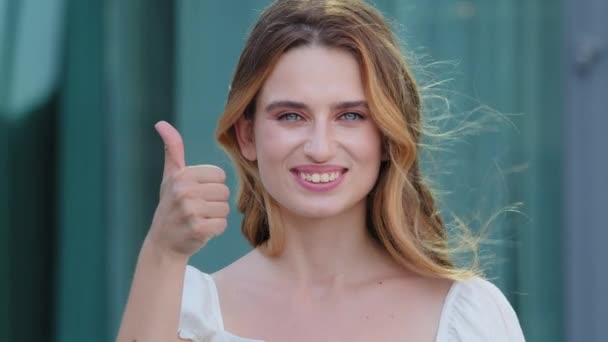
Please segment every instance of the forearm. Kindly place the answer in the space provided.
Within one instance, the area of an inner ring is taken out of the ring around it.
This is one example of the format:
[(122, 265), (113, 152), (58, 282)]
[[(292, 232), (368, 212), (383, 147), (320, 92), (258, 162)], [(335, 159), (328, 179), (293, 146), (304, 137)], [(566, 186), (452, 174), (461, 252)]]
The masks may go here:
[(129, 342), (178, 341), (177, 334), (185, 271), (188, 259), (184, 257), (170, 257), (155, 249), (153, 245), (146, 241), (141, 249), (133, 279), (128, 300), (117, 339), (118, 342)]
[(117, 338), (118, 342), (161, 342), (181, 341), (177, 336), (186, 267), (189, 257), (202, 247), (211, 238), (221, 233), (227, 225), (229, 190), (225, 184), (226, 174), (221, 168), (211, 165), (185, 166), (183, 141), (178, 131), (166, 122), (159, 122), (154, 126), (162, 139), (165, 147), (165, 160), (159, 200), (148, 235), (141, 249), (133, 279), (129, 296)]

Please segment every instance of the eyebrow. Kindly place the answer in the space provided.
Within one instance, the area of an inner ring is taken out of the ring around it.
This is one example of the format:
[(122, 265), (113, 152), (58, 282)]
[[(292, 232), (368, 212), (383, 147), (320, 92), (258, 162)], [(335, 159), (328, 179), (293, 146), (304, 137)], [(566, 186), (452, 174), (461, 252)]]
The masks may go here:
[[(304, 103), (295, 101), (283, 100), (274, 101), (269, 104), (265, 107), (265, 112), (270, 112), (278, 108), (288, 108), (305, 110), (309, 111), (311, 109)], [(367, 101), (360, 100), (358, 101), (349, 101), (339, 102), (332, 105), (331, 108), (332, 111), (359, 107), (363, 107), (368, 110), (369, 108)]]

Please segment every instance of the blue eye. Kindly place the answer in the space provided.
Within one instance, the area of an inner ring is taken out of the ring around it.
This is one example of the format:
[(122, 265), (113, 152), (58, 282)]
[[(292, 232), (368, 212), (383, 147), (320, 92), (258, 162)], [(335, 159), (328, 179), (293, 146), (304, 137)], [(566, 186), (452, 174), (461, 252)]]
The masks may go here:
[(357, 120), (359, 119), (363, 119), (363, 116), (357, 113), (353, 112), (348, 112), (341, 115), (341, 116), (344, 120), (351, 121)]
[(277, 118), (280, 120), (289, 121), (297, 121), (301, 119), (301, 117), (299, 114), (293, 113), (286, 113), (281, 115)]

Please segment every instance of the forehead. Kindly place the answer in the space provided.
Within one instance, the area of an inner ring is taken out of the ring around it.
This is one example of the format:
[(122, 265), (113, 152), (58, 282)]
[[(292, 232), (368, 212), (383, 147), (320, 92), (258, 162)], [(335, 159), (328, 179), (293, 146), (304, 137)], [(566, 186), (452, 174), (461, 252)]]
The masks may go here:
[(341, 49), (313, 45), (300, 47), (289, 50), (281, 57), (261, 89), (258, 100), (262, 103), (285, 100), (297, 100), (313, 106), (343, 101), (352, 101), (365, 100), (365, 96), (358, 62), (351, 53)]

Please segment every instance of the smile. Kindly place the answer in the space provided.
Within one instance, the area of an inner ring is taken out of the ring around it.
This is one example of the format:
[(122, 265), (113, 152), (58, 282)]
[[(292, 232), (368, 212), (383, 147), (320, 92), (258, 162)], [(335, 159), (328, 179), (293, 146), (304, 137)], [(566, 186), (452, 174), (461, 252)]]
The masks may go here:
[(349, 169), (334, 165), (304, 165), (291, 169), (291, 170), (298, 184), (309, 191), (318, 192), (323, 192), (331, 190), (337, 187), (344, 179), (344, 175)]
[(315, 173), (311, 173), (299, 172), (299, 175), (302, 180), (307, 181), (313, 183), (326, 183), (334, 181), (343, 173), (340, 171), (334, 171), (336, 172)]

